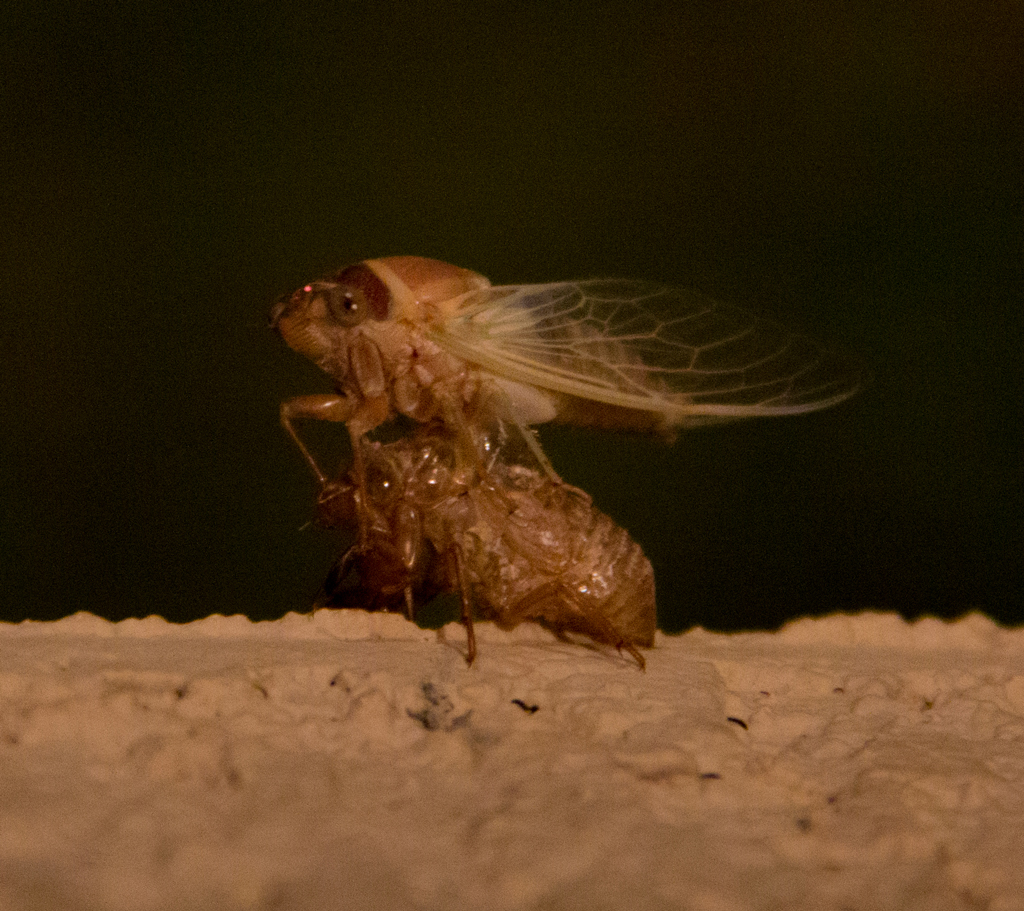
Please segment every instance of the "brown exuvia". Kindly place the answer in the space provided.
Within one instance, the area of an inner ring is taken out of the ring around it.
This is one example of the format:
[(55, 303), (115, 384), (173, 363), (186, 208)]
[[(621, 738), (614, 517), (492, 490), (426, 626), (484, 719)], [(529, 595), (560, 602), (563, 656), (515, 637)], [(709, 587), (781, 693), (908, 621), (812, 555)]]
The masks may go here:
[[(585, 493), (550, 478), (542, 471), (480, 451), (474, 464), (464, 464), (444, 427), (431, 423), (392, 443), (363, 443), (367, 480), (368, 539), (353, 544), (333, 570), (319, 603), (404, 611), (411, 619), (417, 607), (440, 592), (458, 592), (468, 636), (467, 661), (475, 656), (474, 618), (489, 619), (504, 628), (535, 620), (559, 634), (580, 633), (597, 642), (627, 650), (642, 668), (645, 661), (637, 647), (652, 647), (656, 622), (654, 577), (650, 562), (627, 532), (594, 507)], [(324, 526), (356, 528), (357, 484), (351, 470), (340, 481), (324, 486), (318, 502), (318, 523)]]

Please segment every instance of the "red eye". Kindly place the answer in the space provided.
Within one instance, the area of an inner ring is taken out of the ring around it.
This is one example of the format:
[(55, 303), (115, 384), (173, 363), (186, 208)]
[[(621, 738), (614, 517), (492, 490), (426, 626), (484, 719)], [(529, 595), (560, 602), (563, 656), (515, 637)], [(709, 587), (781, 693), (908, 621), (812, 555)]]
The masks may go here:
[[(361, 318), (371, 318), (377, 321), (387, 320), (391, 314), (391, 294), (387, 286), (369, 267), (362, 263), (357, 263), (344, 268), (331, 277), (330, 281), (344, 289), (346, 296), (350, 295), (353, 303), (346, 305), (361, 308), (367, 312)], [(345, 307), (345, 303), (339, 302), (338, 306)]]

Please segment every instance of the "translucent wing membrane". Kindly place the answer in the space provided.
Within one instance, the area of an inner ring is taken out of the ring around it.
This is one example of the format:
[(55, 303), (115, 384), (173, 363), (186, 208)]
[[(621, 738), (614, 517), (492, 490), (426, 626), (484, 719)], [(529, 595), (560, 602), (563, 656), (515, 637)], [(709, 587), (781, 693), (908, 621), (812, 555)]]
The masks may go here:
[(637, 281), (595, 280), (537, 285), (495, 287), (464, 294), (455, 313), (433, 332), (436, 341), (454, 354), (503, 377), (591, 401), (660, 414), (668, 425), (798, 413), (828, 407), (852, 395), (862, 383), (864, 373), (859, 363), (830, 352), (805, 336), (790, 333), (771, 321), (692, 292)]

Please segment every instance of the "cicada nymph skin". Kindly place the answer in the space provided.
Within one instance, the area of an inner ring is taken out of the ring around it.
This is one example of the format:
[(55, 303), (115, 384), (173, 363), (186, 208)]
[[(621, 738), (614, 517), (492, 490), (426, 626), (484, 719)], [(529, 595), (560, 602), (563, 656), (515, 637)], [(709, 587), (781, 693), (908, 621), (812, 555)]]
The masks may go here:
[[(629, 652), (642, 669), (645, 663), (639, 647), (652, 647), (656, 622), (653, 569), (639, 545), (580, 491), (552, 480), (540, 468), (509, 462), (501, 451), (468, 469), (460, 469), (451, 438), (442, 425), (434, 424), (416, 430), (411, 436), (388, 444), (364, 443), (370, 525), (367, 545), (354, 544), (331, 573), (320, 604), (403, 611), (412, 618), (417, 607), (440, 592), (458, 592), (468, 636), (468, 661), (475, 656), (474, 618), (492, 620), (500, 627), (511, 628), (525, 621), (537, 621), (559, 634), (576, 633)], [(324, 488), (318, 503), (318, 523), (325, 527), (354, 526), (357, 484), (350, 474)]]

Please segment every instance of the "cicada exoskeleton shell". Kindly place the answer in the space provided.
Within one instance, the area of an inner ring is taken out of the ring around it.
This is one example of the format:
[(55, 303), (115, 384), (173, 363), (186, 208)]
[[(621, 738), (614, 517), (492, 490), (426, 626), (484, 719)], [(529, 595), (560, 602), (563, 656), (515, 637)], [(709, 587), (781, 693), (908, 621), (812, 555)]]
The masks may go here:
[[(652, 646), (656, 620), (653, 570), (638, 544), (578, 490), (552, 481), (540, 468), (509, 463), (502, 451), (482, 452), (474, 470), (459, 470), (444, 425), (432, 424), (416, 430), (408, 437), (386, 444), (364, 443), (371, 524), (367, 542), (353, 545), (330, 575), (319, 604), (412, 611), (439, 592), (459, 593), (470, 645), (468, 659), (474, 656), (473, 619), (489, 619), (508, 629), (526, 621), (538, 621), (560, 634), (575, 633), (628, 651), (642, 668), (644, 662), (638, 648)], [(318, 524), (329, 527), (344, 526), (353, 520), (356, 485), (351, 472), (320, 495)]]

